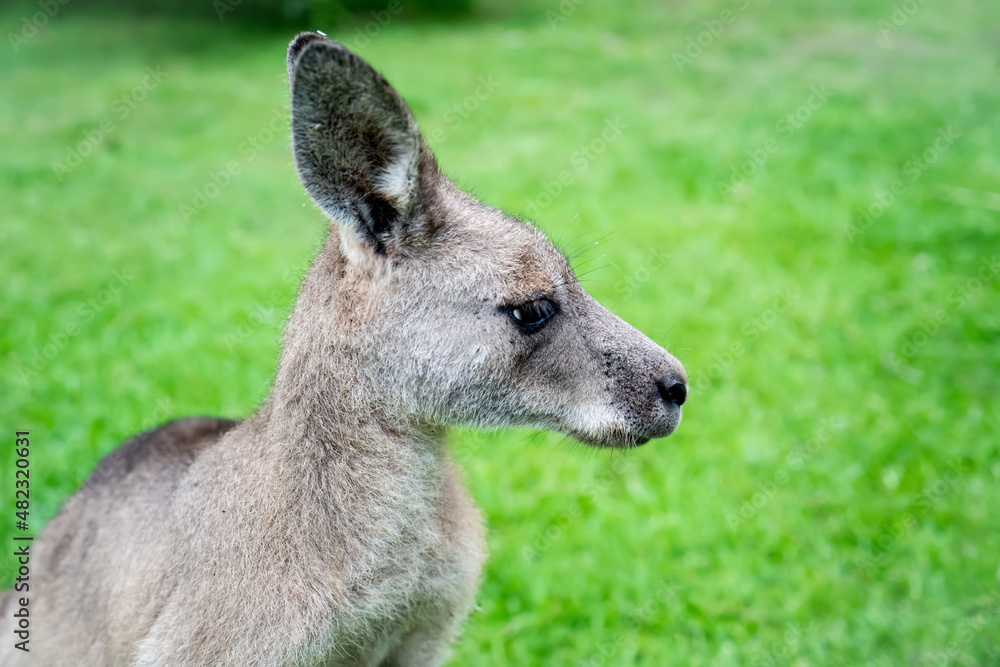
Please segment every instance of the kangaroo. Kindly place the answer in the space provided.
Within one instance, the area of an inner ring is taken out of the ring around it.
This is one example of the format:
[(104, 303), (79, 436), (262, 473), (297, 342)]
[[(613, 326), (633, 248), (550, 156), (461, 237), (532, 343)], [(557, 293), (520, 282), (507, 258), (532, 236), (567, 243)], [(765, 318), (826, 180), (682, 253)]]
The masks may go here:
[(628, 448), (674, 432), (688, 391), (684, 369), (674, 357), (600, 305), (581, 287), (565, 258), (534, 226), (475, 201), (442, 175), (403, 98), (366, 61), (320, 33), (301, 33), (291, 42), (288, 53), (293, 157), (304, 188), (331, 222), (330, 233), (306, 276), (285, 329), (282, 351), (271, 393), (257, 413), (243, 421), (200, 417), (177, 420), (135, 437), (105, 457), (34, 542), (30, 593), (31, 653), (15, 650), (10, 620), (20, 594), (9, 590), (0, 601), (4, 620), (0, 665), (177, 667), (199, 665), (420, 667), (440, 664), (471, 608), (486, 555), (483, 523), (442, 443), (445, 427), (462, 423), (482, 427), (532, 426), (556, 430), (592, 446)]

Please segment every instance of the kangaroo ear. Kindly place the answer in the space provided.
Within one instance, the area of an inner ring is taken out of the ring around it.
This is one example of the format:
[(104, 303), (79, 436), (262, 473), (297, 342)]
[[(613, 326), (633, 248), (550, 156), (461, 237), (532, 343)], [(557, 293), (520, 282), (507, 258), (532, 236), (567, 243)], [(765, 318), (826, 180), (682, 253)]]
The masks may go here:
[(413, 115), (401, 97), (384, 78), (360, 57), (320, 34), (303, 32), (293, 40), (288, 50), (288, 65), (291, 90), (291, 122), (294, 157), (299, 176), (307, 191), (330, 219), (352, 230), (378, 254), (399, 250), (420, 224), (425, 204), (423, 194), (431, 189), (424, 186), (436, 171), (433, 158), (423, 144)]

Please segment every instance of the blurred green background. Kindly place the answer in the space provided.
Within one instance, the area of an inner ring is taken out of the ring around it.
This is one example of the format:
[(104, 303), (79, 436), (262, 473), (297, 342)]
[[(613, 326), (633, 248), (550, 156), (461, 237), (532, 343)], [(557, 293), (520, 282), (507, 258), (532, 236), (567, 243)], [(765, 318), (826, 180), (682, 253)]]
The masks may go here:
[[(3, 7), (0, 55), (0, 256), (2, 260), (0, 422), (7, 429), (0, 452), (0, 545), (13, 534), (13, 431), (32, 433), (32, 530), (38, 530), (102, 456), (129, 435), (173, 417), (195, 414), (248, 416), (265, 396), (276, 362), (281, 324), (326, 227), (293, 174), (288, 135), (284, 47), (296, 28), (321, 28), (374, 63), (410, 102), (446, 173), (487, 203), (531, 218), (570, 254), (585, 288), (684, 361), (693, 392), (677, 434), (628, 453), (588, 450), (550, 433), (454, 431), (450, 443), (489, 522), (490, 559), (476, 612), (456, 647), (454, 665), (1000, 665), (1000, 485), (998, 372), (1000, 368), (1000, 5), (994, 2), (598, 2), (308, 2), (148, 3), (125, 12), (111, 3), (55, 0)], [(11, 548), (2, 546), (2, 586), (12, 580)]]

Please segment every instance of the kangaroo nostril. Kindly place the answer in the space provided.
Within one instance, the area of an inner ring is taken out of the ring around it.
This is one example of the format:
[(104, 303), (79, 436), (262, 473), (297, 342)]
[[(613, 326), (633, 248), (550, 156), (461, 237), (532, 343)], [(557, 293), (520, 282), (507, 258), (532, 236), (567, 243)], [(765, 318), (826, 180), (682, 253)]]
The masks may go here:
[(685, 384), (681, 382), (672, 382), (666, 378), (657, 381), (657, 387), (660, 395), (664, 401), (678, 406), (682, 406), (686, 400), (687, 394), (687, 388)]

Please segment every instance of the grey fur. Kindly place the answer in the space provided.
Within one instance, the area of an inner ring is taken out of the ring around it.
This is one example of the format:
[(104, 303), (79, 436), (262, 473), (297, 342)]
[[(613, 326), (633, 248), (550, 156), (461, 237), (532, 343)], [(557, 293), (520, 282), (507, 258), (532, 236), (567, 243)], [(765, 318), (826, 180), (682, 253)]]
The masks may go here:
[[(307, 192), (336, 224), (307, 276), (289, 321), (273, 390), (260, 411), (242, 423), (206, 418), (181, 419), (136, 437), (108, 456), (41, 534), (34, 546), (31, 598), (32, 665), (122, 665), (149, 666), (224, 665), (440, 665), (459, 626), (472, 607), (485, 552), (483, 525), (442, 445), (444, 427), (459, 423), (493, 427), (528, 425), (554, 429), (596, 446), (628, 447), (671, 433), (680, 421), (680, 401), (669, 399), (664, 387), (687, 384), (682, 367), (673, 357), (595, 302), (578, 284), (565, 258), (533, 227), (470, 199), (441, 175), (405, 102), (365, 61), (319, 34), (302, 34), (289, 47), (294, 157)], [(513, 308), (543, 297), (559, 309), (544, 327), (529, 333), (514, 322)], [(0, 665), (30, 664), (10, 646), (12, 593), (2, 598)]]

